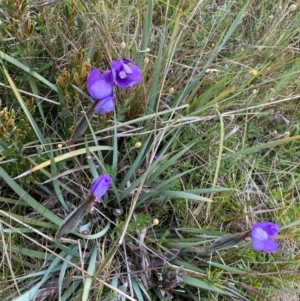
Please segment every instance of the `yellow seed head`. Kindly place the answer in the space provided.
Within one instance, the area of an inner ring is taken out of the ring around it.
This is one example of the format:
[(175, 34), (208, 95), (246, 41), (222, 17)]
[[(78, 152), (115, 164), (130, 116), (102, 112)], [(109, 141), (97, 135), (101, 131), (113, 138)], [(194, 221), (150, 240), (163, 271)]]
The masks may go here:
[(64, 87), (65, 86), (69, 83), (70, 79), (70, 74), (66, 68), (64, 68), (61, 73), (60, 78), (61, 76), (61, 80), (65, 83)]
[(81, 84), (78, 73), (76, 71), (74, 74), (74, 78), (75, 82), (79, 87)]
[(144, 60), (144, 63), (147, 64), (149, 63), (149, 58), (147, 56)]
[(140, 142), (136, 142), (135, 144), (135, 148), (137, 148), (137, 149), (141, 147), (142, 145), (142, 143)]
[(159, 224), (159, 220), (158, 219), (154, 219), (153, 222), (154, 227), (155, 226)]
[(29, 16), (25, 22), (25, 27), (26, 25), (25, 31), (26, 29), (28, 33), (30, 33), (32, 25), (31, 19)]
[(90, 71), (92, 68), (92, 66), (90, 62), (90, 59), (88, 59), (83, 65), (86, 69), (86, 71)]
[(272, 20), (274, 17), (275, 16), (271, 15), (268, 17), (268, 20)]
[(297, 6), (294, 4), (292, 4), (291, 6), (290, 4), (289, 11), (293, 11), (297, 9)]
[(123, 50), (126, 46), (126, 43), (124, 42), (123, 41), (120, 45)]
[(235, 118), (235, 115), (231, 115), (229, 116), (231, 121)]
[(257, 93), (257, 89), (253, 89), (255, 90), (252, 90), (252, 94), (256, 94)]
[(65, 88), (66, 87), (66, 83), (62, 76), (59, 76), (58, 79), (58, 81), (61, 87)]
[(58, 149), (61, 149), (62, 148), (62, 144), (61, 143), (57, 145)]
[(14, 119), (8, 119), (6, 123), (7, 127), (10, 127), (14, 125)]
[(85, 66), (83, 66), (81, 70), (81, 77), (82, 79), (86, 79), (87, 75), (87, 71)]
[(290, 132), (285, 132), (284, 135), (285, 138), (288, 138), (290, 136)]

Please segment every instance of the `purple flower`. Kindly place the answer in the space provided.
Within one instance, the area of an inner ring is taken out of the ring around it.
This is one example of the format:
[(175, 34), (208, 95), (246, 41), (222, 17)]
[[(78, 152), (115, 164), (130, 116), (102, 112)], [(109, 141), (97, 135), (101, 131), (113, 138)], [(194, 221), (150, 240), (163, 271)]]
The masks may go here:
[(111, 62), (112, 74), (113, 80), (115, 84), (123, 88), (126, 88), (138, 83), (142, 80), (141, 72), (140, 68), (136, 65), (134, 64), (132, 60), (128, 58), (125, 58), (119, 61), (113, 61)]
[(113, 84), (111, 71), (106, 71), (101, 74), (97, 68), (93, 68), (89, 73), (87, 84), (87, 89), (90, 96), (96, 101), (98, 101), (95, 110), (98, 113), (108, 113), (112, 111), (114, 107), (113, 96)]
[(277, 243), (272, 239), (278, 234), (280, 226), (276, 224), (271, 222), (259, 222), (255, 224), (254, 224), (251, 230), (251, 234), (250, 235), (252, 239), (252, 243), (253, 249), (257, 251), (276, 252), (278, 248), (278, 247)]
[(109, 188), (111, 184), (111, 178), (106, 174), (104, 174), (95, 179), (91, 185), (90, 190), (91, 194), (95, 196), (96, 197), (95, 202), (99, 202), (100, 198), (104, 195)]

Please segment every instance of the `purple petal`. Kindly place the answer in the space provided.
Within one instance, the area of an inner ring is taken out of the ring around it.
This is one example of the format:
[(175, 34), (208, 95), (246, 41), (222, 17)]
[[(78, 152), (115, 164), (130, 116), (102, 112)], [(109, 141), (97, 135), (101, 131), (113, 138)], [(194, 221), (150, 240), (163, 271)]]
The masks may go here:
[(94, 180), (92, 184), (91, 183), (90, 191), (92, 195), (95, 195), (96, 199), (95, 201), (97, 202), (106, 192), (109, 188), (111, 184), (111, 179), (108, 175), (104, 174)]
[(263, 250), (270, 252), (276, 252), (278, 249), (278, 244), (274, 241), (270, 239), (267, 241), (266, 241), (265, 245), (265, 249)]
[(142, 79), (141, 72), (140, 68), (136, 65), (131, 65), (130, 68), (132, 72), (133, 73), (129, 75), (129, 76), (131, 80), (135, 84), (141, 81)]
[(256, 240), (252, 239), (252, 246), (255, 251), (265, 251), (266, 242), (264, 241)]
[(270, 238), (271, 238), (275, 237), (278, 233), (279, 231), (279, 227), (280, 229), (279, 225), (271, 223), (269, 223), (262, 229), (267, 232)]
[(116, 73), (120, 72), (123, 68), (123, 62), (121, 61), (112, 61), (110, 64), (111, 67), (113, 72), (115, 71)]
[(131, 75), (133, 73), (131, 68), (127, 65), (123, 63), (123, 70), (124, 70), (126, 74), (130, 74)]
[(266, 241), (268, 240), (268, 236), (267, 232), (266, 232), (261, 228), (255, 228), (254, 230), (253, 228), (251, 234), (252, 240)]
[(252, 228), (252, 231), (257, 228), (261, 228), (262, 229), (266, 232), (267, 232), (268, 236), (272, 238), (276, 236), (278, 233), (280, 228), (279, 225), (276, 224), (271, 222), (257, 222), (259, 223), (254, 224)]
[(133, 60), (132, 60), (129, 58), (123, 58), (121, 61), (125, 64), (130, 64), (128, 63), (134, 64)]
[(257, 229), (253, 229), (251, 233), (252, 241), (252, 245), (254, 250), (259, 251), (265, 251), (266, 244), (268, 240), (268, 234), (260, 228), (255, 228)]
[[(111, 76), (111, 71), (105, 71), (101, 76), (100, 74), (98, 70), (99, 69), (94, 68), (90, 73), (92, 72), (91, 76), (89, 73), (89, 76), (87, 86), (88, 92), (90, 95), (94, 100), (100, 100), (113, 95), (113, 84)], [(96, 69), (96, 71), (93, 70)]]
[(110, 113), (114, 108), (114, 104), (113, 97), (111, 96), (108, 97), (102, 100), (98, 101), (97, 106), (96, 104), (95, 110), (97, 113), (104, 114)]
[(110, 83), (112, 84), (110, 85), (113, 85), (112, 80), (111, 71), (109, 70), (107, 70), (103, 72), (102, 77), (104, 80)]
[(100, 73), (98, 69), (97, 68), (93, 68), (89, 73), (88, 75), (87, 86), (88, 92), (90, 88), (96, 81), (100, 80)]

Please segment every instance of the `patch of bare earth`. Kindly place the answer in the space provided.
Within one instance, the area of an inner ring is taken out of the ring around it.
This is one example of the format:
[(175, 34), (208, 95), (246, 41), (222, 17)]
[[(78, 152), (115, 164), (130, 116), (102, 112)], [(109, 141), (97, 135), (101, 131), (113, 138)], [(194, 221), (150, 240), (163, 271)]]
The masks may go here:
[(272, 298), (272, 301), (299, 301), (300, 299), (299, 300), (299, 295), (296, 293), (285, 293), (283, 292), (281, 293), (282, 292), (278, 293)]

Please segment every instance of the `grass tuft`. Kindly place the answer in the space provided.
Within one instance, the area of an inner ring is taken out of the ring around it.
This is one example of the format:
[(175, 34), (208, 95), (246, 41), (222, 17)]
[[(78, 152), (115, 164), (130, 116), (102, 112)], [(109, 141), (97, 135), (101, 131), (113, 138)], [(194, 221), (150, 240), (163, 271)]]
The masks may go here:
[[(299, 300), (299, 252), (297, 234), (299, 230), (299, 109), (300, 82), (299, 37), (300, 10), (297, 2), (263, 1), (259, 6), (252, 0), (200, 1), (116, 1), (48, 0), (37, 2), (33, 0), (3, 0), (0, 12), (0, 87), (0, 249), (2, 253), (0, 291), (1, 300), (142, 300)], [(143, 82), (127, 89), (115, 88), (115, 112), (104, 115), (94, 114), (93, 102), (86, 89), (89, 71), (96, 66), (102, 71), (110, 68), (110, 62), (128, 56), (141, 68)], [(276, 253), (256, 252), (252, 247), (250, 234), (252, 225), (260, 221), (271, 221), (280, 225), (280, 233), (274, 238), (280, 247)], [(89, 197), (92, 180), (104, 172), (112, 178), (112, 186), (92, 213), (81, 205)], [(86, 209), (74, 226), (55, 235), (60, 227), (69, 223), (77, 207)]]

